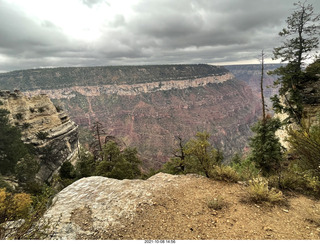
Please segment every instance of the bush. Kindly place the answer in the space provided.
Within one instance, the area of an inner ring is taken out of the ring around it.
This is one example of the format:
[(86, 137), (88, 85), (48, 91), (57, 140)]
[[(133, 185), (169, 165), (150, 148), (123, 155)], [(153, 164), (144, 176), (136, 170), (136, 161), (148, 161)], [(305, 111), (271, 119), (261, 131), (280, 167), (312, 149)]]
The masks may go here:
[(49, 136), (48, 132), (44, 132), (40, 131), (36, 133), (36, 137), (41, 140), (43, 140), (47, 139), (48, 134)]
[(25, 183), (34, 181), (36, 173), (38, 172), (40, 168), (40, 164), (39, 163), (33, 155), (27, 154), (26, 154), (22, 160), (16, 164), (15, 169), (16, 176), (20, 183)]
[(256, 167), (255, 163), (248, 159), (244, 159), (246, 160), (243, 160), (239, 163), (232, 164), (231, 166), (238, 174), (241, 180), (249, 180), (258, 177), (260, 170), (256, 168)]
[(70, 163), (72, 162), (67, 161), (63, 163), (61, 167), (59, 172), (61, 177), (62, 178), (67, 179), (71, 179), (75, 178), (75, 170), (72, 164)]
[(320, 125), (315, 125), (310, 128), (306, 127), (306, 126), (300, 130), (288, 129), (289, 138), (288, 141), (290, 143), (291, 151), (294, 155), (299, 156), (297, 161), (300, 167), (304, 170), (309, 171), (315, 176), (320, 177)]
[(31, 205), (32, 202), (31, 197), (29, 194), (25, 193), (18, 193), (13, 196), (11, 201), (10, 202), (10, 206), (7, 207), (7, 213), (9, 217), (13, 219), (24, 218), (28, 215)]
[(310, 171), (305, 171), (299, 167), (296, 163), (292, 163), (283, 171), (279, 181), (279, 177), (275, 175), (268, 178), (269, 182), (269, 185), (285, 190), (295, 191), (304, 194), (308, 195), (312, 195), (316, 197), (320, 197), (320, 182), (318, 177), (313, 175)]
[(163, 166), (162, 165), (161, 172), (171, 174), (177, 175), (180, 174), (184, 174), (186, 173), (184, 169), (185, 165), (183, 161), (179, 158), (171, 158), (170, 161), (166, 162)]
[(15, 116), (17, 120), (22, 120), (23, 118), (23, 114), (21, 113), (17, 113)]
[(212, 171), (215, 166), (220, 166), (222, 162), (223, 158), (223, 153), (219, 150), (216, 149), (210, 144), (209, 139), (210, 135), (206, 132), (198, 132), (195, 139), (191, 139), (185, 144), (184, 150), (186, 157), (185, 161), (186, 169), (187, 173), (195, 173), (202, 174), (209, 178), (210, 176), (210, 171)]
[(87, 152), (82, 148), (81, 149), (79, 154), (79, 158), (76, 163), (76, 174), (78, 178), (87, 177), (94, 175), (94, 172), (96, 167), (96, 163), (94, 159), (94, 157), (91, 153)]
[(214, 166), (212, 170), (210, 172), (210, 178), (212, 178), (216, 180), (218, 180), (230, 182), (237, 182), (240, 178), (238, 174), (233, 168), (229, 166), (222, 165), (220, 166)]
[(254, 178), (254, 179), (249, 181), (249, 185), (247, 189), (248, 191), (249, 196), (249, 200), (258, 203), (266, 202), (271, 203), (280, 203), (284, 201), (284, 198), (282, 192), (274, 188), (269, 189), (268, 182), (265, 178), (259, 177), (258, 178)]
[(32, 201), (31, 197), (29, 194), (23, 193), (19, 193), (12, 195), (11, 193), (7, 193), (5, 188), (1, 188), (0, 191), (0, 223), (1, 223), (8, 220), (14, 220), (19, 218), (23, 218), (27, 217), (28, 214), (31, 207)]
[(227, 206), (227, 204), (221, 196), (216, 197), (218, 198), (214, 198), (207, 200), (207, 206), (211, 209), (218, 210), (222, 209), (222, 208)]

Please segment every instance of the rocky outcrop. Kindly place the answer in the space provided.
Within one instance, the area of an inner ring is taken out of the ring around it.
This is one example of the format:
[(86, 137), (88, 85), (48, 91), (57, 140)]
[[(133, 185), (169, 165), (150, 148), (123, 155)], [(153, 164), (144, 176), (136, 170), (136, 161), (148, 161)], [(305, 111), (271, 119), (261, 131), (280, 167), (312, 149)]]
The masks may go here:
[(158, 193), (156, 192), (176, 182), (179, 177), (161, 173), (146, 180), (119, 180), (97, 176), (81, 179), (64, 189), (53, 198), (52, 205), (44, 215), (39, 225), (49, 223), (49, 227), (45, 230), (50, 239), (97, 239), (98, 236), (113, 228), (121, 228), (127, 222), (131, 221), (134, 217), (138, 209), (146, 205), (150, 205), (154, 204), (152, 199)]
[[(43, 232), (42, 238), (48, 239), (61, 240), (79, 239), (84, 240), (100, 239), (141, 240), (187, 240), (256, 239), (320, 239), (318, 227), (315, 223), (305, 221), (312, 216), (319, 216), (320, 207), (318, 202), (301, 196), (288, 198), (287, 205), (274, 206), (267, 211), (264, 205), (251, 204), (247, 200), (247, 191), (243, 184), (233, 184), (216, 181), (197, 175), (172, 175), (160, 173), (146, 180), (119, 180), (100, 177), (83, 178), (64, 189), (55, 196), (51, 205), (42, 218), (34, 227), (34, 231)], [(208, 203), (218, 199), (222, 209), (212, 209)]]
[(2, 104), (0, 107), (9, 111), (9, 121), (14, 125), (20, 128), (22, 132), (22, 140), (26, 143), (35, 146), (36, 151), (41, 160), (40, 170), (36, 177), (43, 181), (50, 180), (52, 174), (58, 170), (64, 161), (71, 160), (75, 157), (78, 151), (78, 127), (74, 122), (70, 120), (66, 113), (52, 103), (48, 96), (42, 95), (31, 97), (24, 96), (21, 92), (17, 91), (13, 92), (7, 91), (0, 91), (0, 100)]

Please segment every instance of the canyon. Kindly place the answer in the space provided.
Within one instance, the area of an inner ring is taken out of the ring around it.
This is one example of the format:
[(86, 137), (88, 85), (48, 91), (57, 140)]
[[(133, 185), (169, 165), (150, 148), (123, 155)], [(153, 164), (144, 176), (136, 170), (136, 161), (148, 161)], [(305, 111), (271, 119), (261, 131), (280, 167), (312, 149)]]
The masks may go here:
[(94, 122), (99, 121), (103, 125), (106, 136), (113, 136), (120, 139), (127, 146), (136, 147), (145, 163), (144, 168), (158, 168), (172, 156), (174, 150), (177, 146), (177, 135), (185, 142), (195, 135), (197, 131), (208, 131), (211, 135), (210, 141), (217, 148), (223, 151), (226, 158), (230, 157), (236, 152), (246, 151), (248, 139), (251, 135), (250, 127), (257, 119), (261, 112), (261, 108), (259, 94), (246, 83), (235, 78), (233, 74), (223, 67), (202, 64), (200, 65), (169, 65), (147, 66), (94, 67), (76, 68), (60, 68), (17, 71), (0, 74), (0, 89), (18, 89), (28, 96), (47, 94), (58, 107), (62, 107), (70, 116), (73, 121), (81, 127), (85, 134), (82, 144), (90, 144), (89, 136), (87, 136)]

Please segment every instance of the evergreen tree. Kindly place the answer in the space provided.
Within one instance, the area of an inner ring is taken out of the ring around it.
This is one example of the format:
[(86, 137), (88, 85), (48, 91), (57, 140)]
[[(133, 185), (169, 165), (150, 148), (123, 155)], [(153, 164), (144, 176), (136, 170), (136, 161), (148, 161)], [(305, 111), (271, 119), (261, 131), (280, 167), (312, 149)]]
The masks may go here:
[(138, 166), (142, 163), (137, 156), (137, 150), (135, 149), (128, 148), (121, 152), (117, 144), (113, 141), (109, 141), (108, 143), (103, 146), (102, 152), (103, 160), (97, 164), (95, 175), (98, 175), (112, 178), (121, 179), (131, 179), (138, 178), (141, 174)]
[(264, 175), (269, 175), (278, 172), (282, 158), (282, 147), (277, 136), (276, 137), (275, 132), (281, 127), (281, 123), (279, 119), (275, 119), (270, 116), (266, 116), (266, 118), (258, 121), (252, 128), (252, 130), (256, 135), (250, 139), (251, 155), (251, 160), (256, 163), (257, 167), (259, 167)]
[(87, 152), (82, 148), (81, 149), (79, 154), (79, 158), (76, 163), (76, 173), (78, 178), (87, 177), (94, 175), (96, 164), (94, 157), (91, 153)]
[(210, 144), (209, 139), (210, 135), (206, 132), (198, 132), (195, 139), (191, 139), (187, 142), (185, 146), (186, 162), (186, 167), (188, 172), (199, 173), (203, 174), (209, 178), (210, 174), (214, 167), (214, 166), (221, 165), (223, 158), (222, 152), (216, 149)]
[(15, 172), (15, 168), (16, 164), (22, 157), (28, 153), (28, 148), (21, 140), (21, 132), (15, 127), (10, 125), (8, 118), (9, 111), (0, 108), (0, 174), (11, 174)]
[(304, 74), (302, 70), (305, 60), (309, 58), (312, 51), (318, 47), (319, 43), (319, 26), (320, 14), (314, 16), (313, 5), (299, 2), (294, 4), (298, 8), (286, 19), (287, 26), (279, 34), (279, 35), (287, 38), (280, 47), (274, 48), (274, 59), (280, 58), (282, 62), (288, 62), (288, 64), (277, 69), (270, 73), (280, 76), (279, 78), (275, 83), (275, 85), (280, 85), (279, 92), (280, 98), (276, 94), (272, 99), (274, 108), (276, 112), (283, 112), (288, 114), (290, 120), (295, 122), (300, 125), (302, 116), (303, 104), (302, 106), (301, 85), (304, 80)]

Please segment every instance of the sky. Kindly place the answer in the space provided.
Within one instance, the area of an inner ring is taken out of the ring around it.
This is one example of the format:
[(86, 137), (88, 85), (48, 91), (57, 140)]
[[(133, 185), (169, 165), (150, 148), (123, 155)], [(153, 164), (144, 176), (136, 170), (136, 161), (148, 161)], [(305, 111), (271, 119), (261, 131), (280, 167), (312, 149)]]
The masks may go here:
[[(0, 72), (25, 69), (52, 67), (125, 65), (174, 64), (191, 64), (206, 63), (219, 65), (230, 64), (236, 64), (259, 63), (258, 57), (263, 49), (267, 57), (266, 62), (280, 62), (271, 60), (273, 48), (279, 46), (284, 39), (277, 35), (286, 25), (285, 20), (295, 9), (294, 0), (0, 0)], [(315, 13), (320, 14), (320, 0), (308, 0), (314, 7)]]

